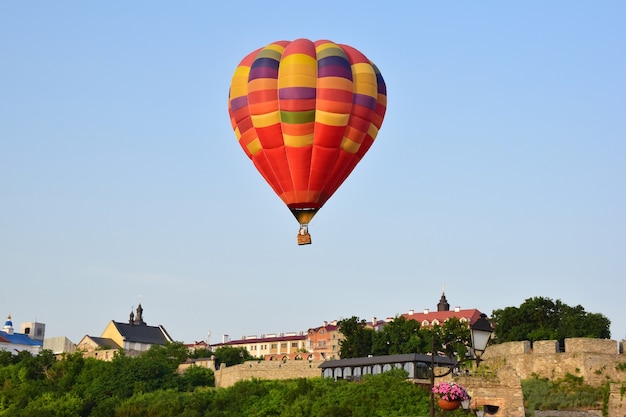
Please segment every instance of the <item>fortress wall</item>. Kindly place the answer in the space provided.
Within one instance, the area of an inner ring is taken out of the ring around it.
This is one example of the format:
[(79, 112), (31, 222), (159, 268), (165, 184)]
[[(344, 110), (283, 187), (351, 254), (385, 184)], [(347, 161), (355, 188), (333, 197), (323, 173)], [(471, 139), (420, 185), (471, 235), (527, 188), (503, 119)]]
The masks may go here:
[(242, 364), (229, 367), (222, 366), (219, 370), (215, 371), (215, 379), (217, 387), (228, 387), (240, 380), (263, 379), (271, 380), (276, 379), (310, 378), (315, 377), (321, 377), (321, 370), (319, 367), (323, 361), (319, 360), (317, 361), (289, 361), (285, 362), (279, 361), (249, 361)]

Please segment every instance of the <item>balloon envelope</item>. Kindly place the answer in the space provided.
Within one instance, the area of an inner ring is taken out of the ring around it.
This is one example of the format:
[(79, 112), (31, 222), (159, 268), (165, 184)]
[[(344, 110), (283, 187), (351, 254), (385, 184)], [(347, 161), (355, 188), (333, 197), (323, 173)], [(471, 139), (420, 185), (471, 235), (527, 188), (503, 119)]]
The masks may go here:
[(311, 41), (304, 38), (293, 41), (278, 41), (256, 50), (245, 57), (235, 70), (230, 87), (228, 109), (234, 131), (242, 148), (271, 187), (292, 212), (301, 225), (306, 225), (345, 180), (373, 143), (382, 124), (387, 104), (386, 85), (377, 67), (360, 52), (352, 47), (325, 40)]

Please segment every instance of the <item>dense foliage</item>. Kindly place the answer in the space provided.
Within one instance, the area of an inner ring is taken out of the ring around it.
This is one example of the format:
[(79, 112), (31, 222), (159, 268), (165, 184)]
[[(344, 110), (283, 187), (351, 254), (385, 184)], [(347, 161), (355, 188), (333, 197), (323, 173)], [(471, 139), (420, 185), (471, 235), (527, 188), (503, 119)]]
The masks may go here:
[(214, 356), (216, 369), (218, 369), (221, 364), (225, 364), (227, 366), (231, 366), (243, 363), (248, 360), (254, 359), (254, 358), (245, 347), (242, 347), (221, 346), (223, 347), (218, 347), (215, 351), (210, 353), (209, 356)]
[(339, 330), (345, 338), (340, 342), (340, 358), (347, 358), (364, 357), (370, 355), (376, 356), (409, 353), (430, 353), (434, 350), (449, 357), (464, 357), (471, 338), (468, 325), (457, 318), (448, 319), (441, 325), (436, 325), (432, 327), (421, 327), (419, 322), (399, 316), (384, 326), (380, 332), (366, 326), (366, 321), (355, 316), (339, 321)]
[(610, 320), (601, 314), (586, 312), (582, 306), (571, 307), (558, 300), (554, 301), (548, 298), (540, 297), (535, 297), (526, 300), (518, 307), (508, 307), (493, 311), (491, 320), (494, 325), (494, 337), (498, 343), (517, 341), (557, 340), (563, 345), (564, 339), (576, 337), (610, 338)]
[(125, 400), (141, 395), (159, 390), (170, 390), (174, 392), (190, 392), (201, 386), (213, 386), (215, 377), (210, 369), (191, 366), (184, 374), (177, 373), (178, 365), (187, 358), (187, 349), (181, 343), (172, 343), (165, 346), (154, 346), (148, 351), (136, 357), (128, 357), (121, 350), (110, 363), (91, 358), (85, 358), (79, 353), (67, 355), (59, 361), (50, 351), (44, 351), (35, 357), (24, 350), (14, 357), (8, 352), (0, 353), (0, 416), (18, 417), (23, 416), (53, 417), (90, 416), (106, 417), (116, 415), (114, 411)]
[(0, 354), (0, 416), (24, 417), (174, 417), (283, 416), (287, 417), (344, 416), (358, 417), (428, 415), (428, 390), (405, 381), (406, 373), (397, 369), (378, 376), (365, 376), (360, 384), (319, 378), (280, 381), (242, 380), (230, 388), (218, 389), (213, 387), (213, 374), (209, 369), (191, 366), (183, 375), (176, 373), (177, 364), (186, 354), (178, 343), (163, 347), (156, 346), (146, 353), (134, 358), (119, 354), (111, 363), (83, 357), (77, 353), (58, 360), (47, 350), (37, 357), (26, 353), (15, 356)]
[(602, 409), (605, 387), (594, 387), (584, 383), (583, 378), (568, 374), (564, 378), (552, 381), (545, 378), (534, 378), (522, 381), (522, 387), (524, 398), (524, 406), (532, 415), (534, 410), (567, 410), (590, 409)]

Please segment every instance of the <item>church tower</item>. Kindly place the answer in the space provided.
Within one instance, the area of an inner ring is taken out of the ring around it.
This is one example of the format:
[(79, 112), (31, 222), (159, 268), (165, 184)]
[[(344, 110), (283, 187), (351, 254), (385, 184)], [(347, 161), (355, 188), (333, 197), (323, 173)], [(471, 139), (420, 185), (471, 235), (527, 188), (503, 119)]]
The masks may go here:
[(442, 294), (439, 302), (437, 305), (437, 311), (448, 311), (450, 310), (450, 306), (445, 296), (445, 293), (442, 289)]

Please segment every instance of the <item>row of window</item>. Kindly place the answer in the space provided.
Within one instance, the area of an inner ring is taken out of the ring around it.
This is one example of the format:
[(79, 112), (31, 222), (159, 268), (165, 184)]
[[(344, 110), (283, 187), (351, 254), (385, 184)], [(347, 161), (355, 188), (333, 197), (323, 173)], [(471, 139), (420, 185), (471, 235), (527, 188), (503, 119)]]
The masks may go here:
[[(266, 350), (268, 350), (268, 345), (266, 344), (258, 345), (254, 344), (256, 345), (250, 345), (249, 347), (249, 351)], [(287, 341), (280, 344), (280, 348), (283, 349), (287, 349), (288, 345)], [(292, 342), (291, 344), (291, 348), (298, 348), (298, 342)], [(278, 345), (278, 344), (274, 343), (270, 345), (270, 349), (276, 349)]]

